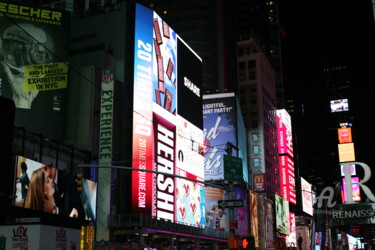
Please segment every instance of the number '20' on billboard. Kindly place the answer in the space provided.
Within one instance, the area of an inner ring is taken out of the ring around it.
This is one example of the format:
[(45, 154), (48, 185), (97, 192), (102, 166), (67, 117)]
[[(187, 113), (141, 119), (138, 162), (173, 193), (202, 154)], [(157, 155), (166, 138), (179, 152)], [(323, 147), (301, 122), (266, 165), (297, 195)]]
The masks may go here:
[[(203, 184), (204, 176), (202, 106), (201, 88), (202, 82), (202, 61), (190, 47), (178, 36), (174, 30), (153, 11), (138, 4), (136, 5), (134, 67), (134, 82), (132, 167), (141, 170), (132, 172), (132, 213), (151, 214), (153, 218), (160, 219), (192, 226), (203, 227), (205, 223), (204, 202), (204, 188)], [(143, 170), (150, 170), (156, 172), (148, 172)]]

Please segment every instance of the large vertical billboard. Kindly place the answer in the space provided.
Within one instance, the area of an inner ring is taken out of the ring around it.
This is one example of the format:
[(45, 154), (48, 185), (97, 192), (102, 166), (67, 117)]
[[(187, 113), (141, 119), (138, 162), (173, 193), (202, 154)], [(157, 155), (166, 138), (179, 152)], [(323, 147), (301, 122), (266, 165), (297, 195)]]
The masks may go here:
[(296, 204), (296, 196), (295, 181), (294, 168), (294, 164), (293, 159), (286, 155), (281, 155), (279, 156), (280, 178), (280, 188), (281, 196), (288, 201), (294, 204)]
[(294, 157), (293, 154), (293, 146), (292, 133), (291, 118), (287, 111), (284, 109), (279, 109), (281, 110), (277, 110), (277, 115), (276, 120), (277, 124), (278, 142), (278, 153), (282, 155), (287, 154), (292, 158)]
[(15, 125), (24, 127), (28, 130), (38, 133), (43, 133), (46, 137), (61, 138), (63, 134), (63, 115), (65, 96), (68, 79), (68, 58), (70, 18), (70, 12), (28, 6), (23, 4), (16, 4), (11, 1), (0, 1), (0, 95), (13, 100), (17, 109)]
[(258, 217), (259, 219), (258, 206), (258, 194), (250, 190), (249, 192), (250, 206), (250, 234), (254, 237), (255, 241), (255, 246), (258, 247), (259, 247), (259, 237), (260, 239), (259, 230), (259, 224)]
[[(236, 122), (236, 104), (234, 96), (234, 93), (226, 93), (222, 94), (205, 95), (203, 98), (203, 112), (204, 134), (204, 151), (205, 161), (204, 166), (205, 176), (205, 180), (224, 180), (224, 155), (228, 153), (225, 150), (227, 144), (237, 145)], [(235, 153), (234, 149), (232, 153)]]
[(302, 210), (306, 213), (312, 216), (313, 216), (313, 196), (311, 184), (301, 177), (301, 182), (302, 206)]
[(289, 204), (287, 200), (276, 194), (275, 195), (275, 203), (276, 223), (276, 228), (278, 232), (283, 234), (288, 235), (290, 234), (289, 209)]
[(205, 222), (203, 209), (204, 188), (202, 183), (204, 179), (203, 160), (202, 99), (200, 90), (202, 83), (202, 61), (174, 31), (174, 30), (153, 11), (137, 4), (136, 9), (135, 33), (134, 70), (133, 136), (132, 167), (136, 169), (132, 173), (132, 213), (151, 214), (153, 218), (166, 220), (194, 226), (203, 227)]

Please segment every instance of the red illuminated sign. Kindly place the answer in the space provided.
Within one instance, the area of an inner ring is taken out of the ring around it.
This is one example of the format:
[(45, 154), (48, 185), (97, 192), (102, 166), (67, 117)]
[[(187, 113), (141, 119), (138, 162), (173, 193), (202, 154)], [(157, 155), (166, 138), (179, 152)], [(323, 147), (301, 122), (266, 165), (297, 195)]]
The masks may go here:
[(347, 127), (349, 128), (339, 128), (338, 131), (338, 135), (339, 143), (351, 143), (352, 141), (352, 137), (351, 128)]
[(280, 109), (282, 110), (277, 110), (277, 115), (276, 119), (277, 123), (278, 145), (278, 153), (283, 155), (288, 154), (291, 158), (295, 157), (293, 155), (293, 146), (292, 135), (291, 118), (290, 116), (285, 109)]
[(296, 196), (295, 183), (294, 164), (293, 159), (286, 155), (281, 155), (280, 157), (279, 155), (280, 176), (280, 188), (281, 196), (288, 201), (294, 204), (296, 204)]

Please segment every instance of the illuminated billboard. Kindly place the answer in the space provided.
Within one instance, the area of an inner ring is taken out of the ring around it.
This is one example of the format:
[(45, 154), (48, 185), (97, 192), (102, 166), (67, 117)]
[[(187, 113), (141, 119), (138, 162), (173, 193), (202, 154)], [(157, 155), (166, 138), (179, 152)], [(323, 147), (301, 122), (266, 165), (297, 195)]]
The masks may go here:
[(73, 175), (65, 170), (61, 170), (50, 165), (47, 165), (18, 155), (16, 160), (14, 196), (13, 206), (22, 207), (36, 211), (50, 213), (93, 221), (96, 219), (97, 183), (87, 179), (82, 179), (82, 192), (78, 192), (76, 183)]
[[(224, 155), (228, 153), (225, 150), (227, 144), (237, 145), (236, 124), (236, 104), (234, 96), (234, 93), (226, 93), (222, 94), (205, 95), (203, 98), (203, 112), (204, 134), (204, 152), (205, 160), (204, 164), (205, 174), (205, 180), (224, 180)], [(235, 157), (237, 152), (234, 148), (232, 152)]]
[(42, 133), (46, 136), (60, 139), (63, 135), (64, 104), (68, 78), (68, 53), (69, 43), (70, 13), (65, 11), (47, 9), (12, 3), (0, 2), (0, 34), (1, 38), (0, 47), (0, 95), (13, 100), (17, 107), (15, 125), (37, 133)]
[[(136, 4), (135, 31), (134, 72), (133, 134), (133, 160), (132, 167), (141, 170), (132, 172), (132, 213), (151, 214), (153, 218), (166, 220), (193, 226), (203, 227), (205, 223), (203, 208), (204, 187), (202, 183), (204, 179), (204, 171), (202, 117), (202, 99), (200, 91), (202, 83), (202, 61), (174, 31), (170, 26), (149, 8)], [(155, 171), (148, 172), (142, 170)]]
[(296, 227), (296, 222), (295, 213), (291, 212), (289, 212), (290, 229), (290, 233), (287, 237), (286, 235), (286, 242), (288, 246), (297, 246), (297, 242)]
[(276, 228), (278, 232), (283, 234), (288, 235), (290, 234), (290, 230), (289, 213), (289, 204), (287, 200), (276, 194), (275, 195), (275, 202), (276, 222)]
[(338, 135), (339, 143), (351, 143), (352, 141), (352, 132), (350, 127), (345, 127), (347, 128), (339, 128), (338, 131)]
[(293, 159), (292, 159), (287, 155), (279, 155), (280, 178), (280, 188), (281, 196), (288, 201), (294, 204), (296, 204), (296, 196), (295, 181), (294, 164)]
[(250, 204), (250, 233), (255, 239), (255, 244), (258, 248), (259, 246), (259, 237), (260, 239), (259, 230), (259, 224), (258, 217), (259, 219), (258, 206), (258, 194), (254, 192), (249, 190)]
[[(360, 182), (359, 177), (353, 177), (351, 178), (352, 194), (352, 201), (359, 202), (361, 201), (360, 190), (360, 186), (358, 183)], [(347, 199), (347, 190), (346, 192), (347, 187), (345, 178), (342, 178), (341, 192), (342, 200), (343, 203), (346, 203)]]
[(206, 228), (221, 229), (227, 231), (229, 230), (229, 209), (219, 208), (218, 201), (228, 199), (227, 193), (222, 189), (210, 187), (206, 187), (205, 192), (205, 200), (206, 222)]
[(331, 113), (338, 112), (349, 111), (349, 106), (348, 99), (335, 99), (337, 100), (332, 100), (330, 101), (330, 105)]
[(311, 184), (307, 182), (304, 178), (301, 177), (301, 185), (302, 191), (301, 189), (302, 199), (302, 210), (306, 213), (312, 216), (313, 216), (313, 195), (312, 191)]
[(354, 143), (341, 143), (343, 144), (338, 144), (339, 162), (346, 162), (355, 161), (355, 156)]
[(278, 153), (282, 155), (287, 154), (292, 158), (293, 158), (293, 142), (292, 133), (291, 118), (287, 111), (284, 109), (279, 109), (281, 110), (277, 110), (277, 114), (276, 119), (277, 124), (278, 144)]

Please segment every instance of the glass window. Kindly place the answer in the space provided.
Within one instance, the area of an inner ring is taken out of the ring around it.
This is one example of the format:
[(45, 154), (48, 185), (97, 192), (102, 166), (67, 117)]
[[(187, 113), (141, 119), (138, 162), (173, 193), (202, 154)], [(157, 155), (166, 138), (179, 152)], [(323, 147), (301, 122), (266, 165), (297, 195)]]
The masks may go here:
[(259, 140), (259, 138), (258, 133), (252, 133), (252, 141), (254, 142), (258, 142)]
[(259, 154), (260, 153), (259, 148), (259, 147), (260, 146), (257, 145), (253, 146), (253, 154)]
[(260, 167), (260, 159), (258, 158), (254, 158), (253, 161), (253, 166), (256, 167)]

